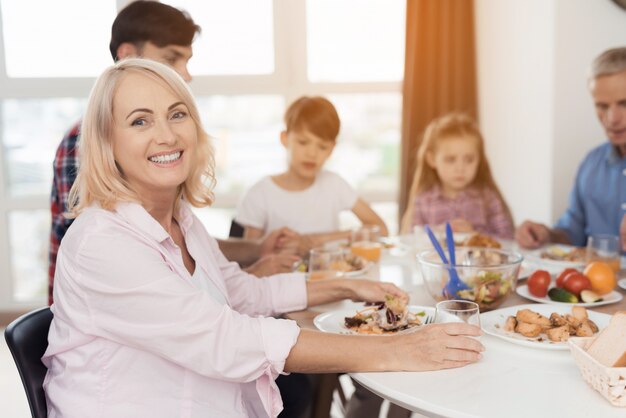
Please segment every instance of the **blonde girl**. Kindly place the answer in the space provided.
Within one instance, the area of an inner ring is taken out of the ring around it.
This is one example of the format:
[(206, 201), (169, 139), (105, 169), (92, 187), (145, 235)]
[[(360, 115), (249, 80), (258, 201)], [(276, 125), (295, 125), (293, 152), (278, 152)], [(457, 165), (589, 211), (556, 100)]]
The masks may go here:
[(423, 139), (418, 151), (417, 167), (410, 192), (407, 209), (402, 219), (401, 230), (404, 233), (410, 232), (415, 225), (436, 225), (450, 220), (454, 229), (464, 231), (472, 230), (505, 239), (511, 239), (515, 230), (511, 213), (492, 175), (485, 153), (484, 141), (476, 123), (472, 118), (464, 114), (453, 113), (433, 120), (426, 128)]

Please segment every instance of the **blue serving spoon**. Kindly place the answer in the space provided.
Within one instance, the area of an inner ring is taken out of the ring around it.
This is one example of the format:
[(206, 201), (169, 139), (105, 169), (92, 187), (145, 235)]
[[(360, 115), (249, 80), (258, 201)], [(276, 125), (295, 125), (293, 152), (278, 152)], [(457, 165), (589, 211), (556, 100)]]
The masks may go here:
[[(442, 292), (444, 297), (453, 299), (458, 298), (457, 292), (461, 290), (468, 289), (467, 285), (461, 281), (456, 270), (453, 267), (454, 263), (450, 264), (441, 245), (431, 229), (427, 224), (424, 228), (425, 229), (430, 240), (442, 261), (447, 267), (449, 271), (449, 279)], [(451, 256), (451, 258), (455, 260), (454, 245), (453, 236), (446, 231), (446, 239)], [(450, 245), (449, 240), (452, 240), (452, 251), (450, 251)]]
[(458, 275), (458, 273), (454, 267), (456, 265), (455, 246), (452, 229), (450, 223), (446, 221), (446, 242), (450, 258), (450, 278), (448, 282), (444, 288), (444, 296), (450, 296), (454, 294), (455, 298), (459, 291), (468, 289), (469, 287), (462, 281)]

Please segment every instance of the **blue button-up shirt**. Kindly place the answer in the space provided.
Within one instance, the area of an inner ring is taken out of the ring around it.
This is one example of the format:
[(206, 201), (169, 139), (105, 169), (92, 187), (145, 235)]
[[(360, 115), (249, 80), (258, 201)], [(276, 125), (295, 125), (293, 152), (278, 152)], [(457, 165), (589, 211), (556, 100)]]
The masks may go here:
[(620, 224), (623, 217), (626, 213), (626, 158), (620, 157), (617, 151), (609, 141), (592, 150), (585, 158), (579, 167), (573, 189), (569, 197), (569, 205), (565, 212), (556, 223), (555, 228), (561, 229), (565, 231), (574, 245), (581, 246), (586, 245), (587, 237), (594, 234), (606, 234), (619, 235)]

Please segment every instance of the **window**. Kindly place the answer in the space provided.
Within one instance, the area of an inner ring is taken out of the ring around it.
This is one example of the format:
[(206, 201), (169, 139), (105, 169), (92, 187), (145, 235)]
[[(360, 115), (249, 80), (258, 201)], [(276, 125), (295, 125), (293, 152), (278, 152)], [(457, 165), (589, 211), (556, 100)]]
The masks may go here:
[[(189, 69), (194, 78), (191, 84), (206, 128), (215, 146), (218, 181), (214, 209), (195, 211), (213, 235), (226, 237), (237, 204), (245, 190), (263, 176), (279, 171), (286, 166), (285, 152), (279, 140), (285, 106), (303, 94), (327, 96), (336, 106), (343, 124), (337, 146), (328, 167), (344, 176), (383, 217), (393, 232), (396, 226), (401, 110), (401, 85), (404, 62), (405, 0), (173, 0), (164, 2), (187, 11), (202, 28), (202, 34), (196, 39)], [(63, 134), (81, 117), (95, 76), (112, 61), (108, 48), (111, 24), (119, 7), (125, 6), (127, 0), (101, 0), (93, 3), (79, 0), (0, 0), (0, 232), (0, 308), (44, 304), (47, 285), (47, 250), (50, 218), (49, 201), (54, 153)], [(348, 213), (341, 217), (347, 227), (355, 221)]]
[(0, 4), (3, 18), (2, 25), (7, 76), (14, 78), (69, 77), (93, 77), (98, 75), (102, 69), (111, 63), (111, 57), (108, 48), (110, 37), (110, 26), (116, 15), (115, 0), (88, 2), (77, 0), (56, 0), (52, 1), (40, 0), (2, 0)]
[(404, 47), (404, 2), (373, 0), (309, 0), (307, 4), (307, 67), (309, 79), (314, 82), (366, 82), (397, 81), (403, 78)]

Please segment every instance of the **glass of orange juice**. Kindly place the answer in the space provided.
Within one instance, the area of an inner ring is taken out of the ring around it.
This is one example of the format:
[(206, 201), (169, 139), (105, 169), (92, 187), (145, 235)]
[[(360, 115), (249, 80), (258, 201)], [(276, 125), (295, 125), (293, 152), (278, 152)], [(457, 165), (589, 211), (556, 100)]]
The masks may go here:
[(349, 268), (349, 266), (345, 258), (344, 250), (340, 248), (325, 248), (321, 247), (311, 249), (309, 255), (308, 279), (311, 281), (338, 278), (342, 277)]
[(587, 263), (594, 261), (601, 261), (609, 265), (617, 273), (621, 269), (620, 261), (621, 263), (620, 256), (621, 254), (620, 249), (621, 245), (619, 236), (606, 234), (598, 234), (589, 236), (587, 244), (587, 250), (586, 259)]
[(380, 241), (380, 227), (376, 225), (365, 225), (360, 228), (352, 230), (351, 237), (351, 244), (350, 248), (352, 253), (362, 257), (369, 261), (376, 262), (380, 260), (382, 248), (382, 245)]

